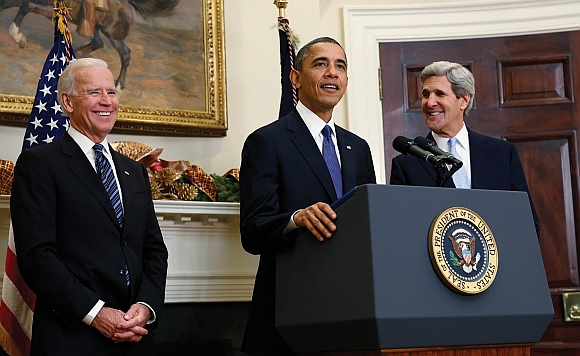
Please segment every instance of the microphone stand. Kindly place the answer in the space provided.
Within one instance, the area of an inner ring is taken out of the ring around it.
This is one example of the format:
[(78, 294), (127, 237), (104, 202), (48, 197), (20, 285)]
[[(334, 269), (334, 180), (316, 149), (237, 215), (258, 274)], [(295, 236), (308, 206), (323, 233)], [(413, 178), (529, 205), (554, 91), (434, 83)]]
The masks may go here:
[(436, 172), (437, 178), (436, 186), (439, 187), (443, 187), (445, 183), (446, 180), (452, 175), (448, 174), (448, 170), (443, 156), (436, 156), (438, 159), (435, 160), (435, 163), (432, 165)]
[[(437, 186), (442, 187), (447, 179), (448, 179), (457, 171), (463, 166), (463, 162), (449, 159), (448, 157), (438, 156), (443, 158), (441, 160), (437, 160), (437, 162), (446, 162), (446, 164), (437, 164), (437, 166), (442, 165), (444, 168), (434, 166), (437, 172)], [(451, 169), (447, 169), (447, 164), (451, 165)], [(443, 176), (443, 178), (440, 177)]]

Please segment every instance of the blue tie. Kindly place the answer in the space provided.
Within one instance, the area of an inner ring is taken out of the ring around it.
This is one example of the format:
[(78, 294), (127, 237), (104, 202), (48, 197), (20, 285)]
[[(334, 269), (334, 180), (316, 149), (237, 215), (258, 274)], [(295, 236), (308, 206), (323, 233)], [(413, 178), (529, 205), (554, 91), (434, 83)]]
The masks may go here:
[(324, 137), (323, 142), (323, 156), (330, 173), (338, 199), (343, 195), (342, 191), (342, 178), (340, 164), (339, 164), (334, 144), (332, 140), (331, 135), (332, 131), (329, 125), (325, 125), (322, 131)]
[[(120, 227), (123, 228), (123, 211), (119, 192), (114, 174), (111, 165), (103, 153), (103, 144), (96, 144), (92, 147), (95, 153), (95, 163), (97, 172), (108, 194), (117, 218)], [(127, 264), (125, 265), (124, 270), (127, 286), (130, 286), (130, 278)]]
[[(465, 166), (462, 166), (459, 170), (454, 173), (452, 177), (456, 188), (469, 189), (471, 188), (471, 184), (469, 180)], [(461, 155), (460, 157), (456, 149), (456, 145), (458, 141), (456, 137), (453, 137), (448, 140), (449, 152), (456, 158), (461, 160)]]
[(96, 144), (92, 147), (95, 152), (95, 160), (97, 172), (108, 194), (117, 218), (120, 227), (123, 227), (123, 214), (121, 201), (119, 192), (112, 168), (109, 162), (103, 154), (103, 146), (100, 144)]

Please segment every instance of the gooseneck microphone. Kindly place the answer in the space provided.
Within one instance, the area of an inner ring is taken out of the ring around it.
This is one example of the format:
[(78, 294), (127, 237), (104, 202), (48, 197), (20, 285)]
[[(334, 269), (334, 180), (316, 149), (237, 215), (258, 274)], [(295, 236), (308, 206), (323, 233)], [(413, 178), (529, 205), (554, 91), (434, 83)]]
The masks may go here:
[(412, 140), (406, 137), (402, 136), (397, 136), (393, 141), (393, 148), (399, 152), (408, 155), (412, 155), (420, 158), (431, 164), (436, 165), (441, 159), (441, 158), (421, 148)]
[(457, 169), (461, 168), (463, 162), (452, 155), (451, 153), (441, 150), (434, 141), (421, 136), (417, 136), (414, 141), (419, 147), (436, 155), (442, 156), (445, 162), (452, 165), (457, 166)]

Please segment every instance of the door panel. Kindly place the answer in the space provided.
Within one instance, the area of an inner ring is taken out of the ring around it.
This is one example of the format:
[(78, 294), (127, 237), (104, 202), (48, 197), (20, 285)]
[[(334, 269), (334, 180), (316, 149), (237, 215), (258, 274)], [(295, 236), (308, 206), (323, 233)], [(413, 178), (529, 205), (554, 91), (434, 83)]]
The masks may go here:
[(473, 108), (465, 119), (467, 126), (480, 133), (511, 141), (516, 145), (524, 168), (532, 197), (540, 219), (541, 229), (540, 244), (556, 314), (540, 343), (531, 350), (533, 355), (549, 355), (580, 354), (580, 323), (565, 323), (563, 314), (562, 297), (563, 292), (580, 291), (578, 267), (579, 218), (578, 169), (578, 129), (580, 125), (580, 106), (575, 102), (574, 93), (580, 91), (580, 31), (547, 34), (463, 40), (429, 41), (380, 44), (383, 91), (383, 110), (386, 176), (390, 175), (391, 159), (398, 154), (391, 146), (393, 139), (400, 135), (411, 138), (428, 133), (420, 108), (421, 100), (420, 72), (425, 65), (438, 60), (446, 60), (463, 64), (473, 72), (476, 82), (476, 94)]

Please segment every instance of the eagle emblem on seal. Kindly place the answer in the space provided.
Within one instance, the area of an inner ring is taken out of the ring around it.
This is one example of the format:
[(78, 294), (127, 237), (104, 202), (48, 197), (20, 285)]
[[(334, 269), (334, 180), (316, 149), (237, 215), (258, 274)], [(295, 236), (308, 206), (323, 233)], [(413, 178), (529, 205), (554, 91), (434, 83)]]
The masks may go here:
[[(448, 236), (452, 244), (453, 250), (456, 255), (454, 261), (455, 266), (462, 268), (464, 272), (470, 274), (473, 270), (477, 270), (477, 265), (481, 257), (479, 252), (476, 253), (475, 249), (475, 237), (468, 231), (464, 229), (456, 229)], [(472, 257), (475, 253), (475, 258)]]

